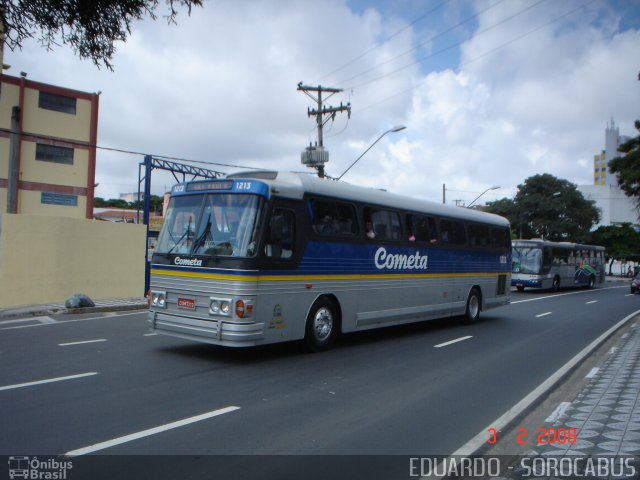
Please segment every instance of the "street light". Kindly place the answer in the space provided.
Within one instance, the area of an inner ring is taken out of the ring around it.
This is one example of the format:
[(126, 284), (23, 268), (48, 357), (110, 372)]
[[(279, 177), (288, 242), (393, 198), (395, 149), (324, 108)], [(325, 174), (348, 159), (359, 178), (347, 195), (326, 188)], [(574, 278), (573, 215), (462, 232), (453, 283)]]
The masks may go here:
[(403, 125), (399, 125), (392, 128), (386, 131), (379, 136), (360, 156), (335, 180), (340, 180), (363, 156), (381, 139), (388, 133), (394, 133), (405, 129), (407, 127)]
[(471, 202), (467, 206), (467, 208), (469, 208), (481, 197), (486, 193), (491, 190), (496, 190), (502, 188), (499, 186), (492, 186), (484, 191), (479, 195)]

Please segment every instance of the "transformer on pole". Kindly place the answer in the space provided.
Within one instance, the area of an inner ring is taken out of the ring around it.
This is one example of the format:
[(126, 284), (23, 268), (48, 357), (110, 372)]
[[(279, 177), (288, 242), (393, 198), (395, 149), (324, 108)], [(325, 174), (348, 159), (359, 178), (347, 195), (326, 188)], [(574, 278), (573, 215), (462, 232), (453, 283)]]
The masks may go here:
[[(301, 155), (301, 163), (305, 165), (316, 169), (320, 178), (325, 177), (324, 164), (329, 161), (329, 152), (324, 149), (323, 138), (323, 126), (330, 120), (335, 119), (335, 114), (346, 110), (350, 119), (351, 107), (350, 103), (336, 107), (324, 107), (322, 102), (327, 100), (336, 93), (342, 92), (344, 89), (318, 86), (307, 86), (300, 82), (297, 87), (298, 90), (303, 92), (317, 104), (317, 109), (308, 108), (308, 117), (315, 116), (318, 133), (318, 140), (315, 146), (310, 144)], [(323, 99), (323, 92), (331, 93), (330, 95)], [(312, 96), (309, 92), (317, 92), (317, 97)]]

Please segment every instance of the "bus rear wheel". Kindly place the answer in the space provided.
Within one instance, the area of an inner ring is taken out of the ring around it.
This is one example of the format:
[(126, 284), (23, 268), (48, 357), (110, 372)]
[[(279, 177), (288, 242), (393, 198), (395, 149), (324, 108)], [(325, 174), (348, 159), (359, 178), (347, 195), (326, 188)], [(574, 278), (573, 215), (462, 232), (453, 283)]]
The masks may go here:
[(338, 310), (333, 301), (327, 298), (321, 297), (315, 301), (311, 308), (306, 322), (304, 342), (307, 349), (313, 352), (318, 352), (329, 349), (334, 343), (337, 337), (339, 328), (339, 321)]
[(479, 291), (474, 287), (470, 292), (466, 304), (466, 308), (465, 313), (463, 319), (464, 323), (470, 324), (477, 322), (480, 316), (481, 306), (481, 300)]
[(595, 278), (592, 274), (589, 278), (588, 287), (589, 289), (593, 289), (595, 286)]
[(555, 277), (553, 281), (552, 287), (552, 291), (554, 292), (558, 292), (560, 289), (560, 279), (559, 277)]

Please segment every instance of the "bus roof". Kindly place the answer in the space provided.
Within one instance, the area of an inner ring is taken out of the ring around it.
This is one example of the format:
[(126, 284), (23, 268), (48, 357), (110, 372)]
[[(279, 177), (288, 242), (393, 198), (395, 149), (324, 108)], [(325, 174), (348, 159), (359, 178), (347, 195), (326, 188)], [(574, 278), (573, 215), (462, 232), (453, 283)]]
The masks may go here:
[(353, 185), (346, 182), (319, 178), (308, 174), (293, 172), (259, 171), (249, 171), (230, 174), (226, 178), (241, 179), (258, 179), (269, 185), (271, 191), (281, 197), (302, 199), (305, 194), (310, 194), (366, 203), (374, 205), (385, 206), (403, 210), (427, 213), (436, 215), (509, 227), (509, 221), (500, 216), (471, 209), (443, 205), (438, 203), (400, 195), (381, 190)]
[(575, 249), (589, 249), (606, 251), (605, 247), (601, 246), (582, 244), (570, 242), (558, 242), (548, 241), (541, 239), (515, 239), (511, 241), (513, 247), (541, 247), (545, 246), (554, 248)]

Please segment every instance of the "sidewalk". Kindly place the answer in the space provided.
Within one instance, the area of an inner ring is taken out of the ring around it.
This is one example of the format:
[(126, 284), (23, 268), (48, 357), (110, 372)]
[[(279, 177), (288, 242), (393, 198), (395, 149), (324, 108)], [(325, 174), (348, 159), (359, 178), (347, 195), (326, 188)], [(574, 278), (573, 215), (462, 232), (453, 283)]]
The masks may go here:
[(148, 308), (147, 298), (143, 297), (130, 297), (126, 298), (121, 298), (94, 300), (95, 306), (69, 309), (65, 307), (64, 303), (59, 304), (55, 303), (38, 305), (26, 305), (7, 308), (0, 308), (0, 321), (5, 320), (35, 316), (43, 316), (55, 314), (105, 312), (136, 310), (142, 310)]
[(537, 453), (545, 455), (608, 455), (640, 455), (640, 325), (636, 316), (632, 321), (632, 328), (622, 336), (617, 346), (613, 347), (607, 359), (585, 387), (553, 425), (556, 430), (561, 428), (577, 430), (577, 439), (575, 443), (543, 445)]
[[(603, 479), (640, 478), (640, 315), (632, 316), (607, 339), (589, 353), (586, 358), (552, 388), (535, 399), (532, 407), (516, 418), (503, 430), (498, 431), (502, 440), (490, 447), (484, 446), (475, 454), (501, 457), (509, 466), (503, 471), (502, 480), (518, 480), (531, 477), (533, 464), (538, 470), (534, 477), (538, 480), (592, 478)], [(519, 446), (518, 438), (524, 441)]]
[[(553, 431), (553, 443), (546, 437), (546, 444), (538, 445), (512, 458), (512, 465), (502, 478), (506, 480), (519, 480), (534, 475), (537, 480), (573, 479), (594, 478), (603, 480), (629, 478), (640, 478), (640, 315), (628, 321), (621, 329), (624, 333), (617, 336), (613, 344), (605, 342), (610, 349), (599, 367), (594, 367), (590, 373), (591, 378), (574, 399), (561, 405), (542, 426), (542, 430), (548, 434)], [(566, 441), (562, 443), (556, 440), (564, 437)]]

